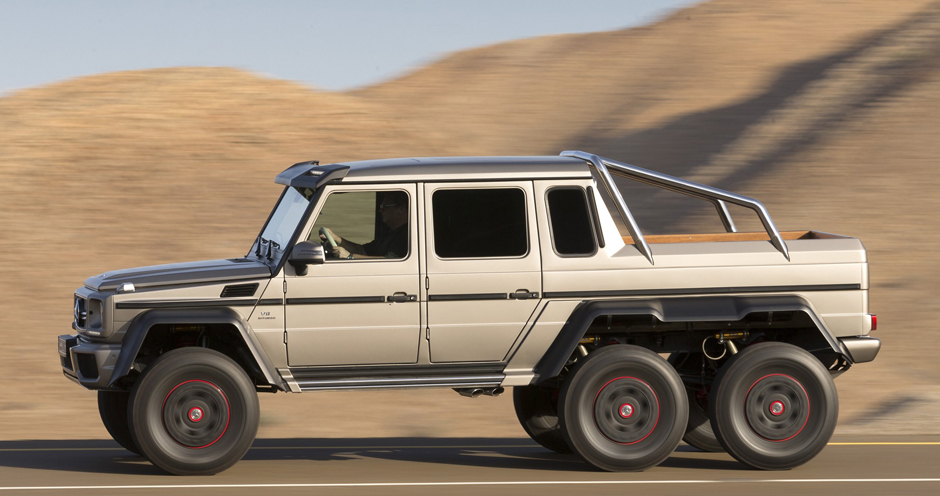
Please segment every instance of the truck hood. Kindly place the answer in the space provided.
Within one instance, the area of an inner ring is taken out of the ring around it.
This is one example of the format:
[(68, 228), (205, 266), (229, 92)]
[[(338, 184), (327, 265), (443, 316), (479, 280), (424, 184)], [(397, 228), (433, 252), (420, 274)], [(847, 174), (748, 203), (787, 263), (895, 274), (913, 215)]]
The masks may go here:
[(97, 291), (115, 290), (123, 283), (132, 283), (137, 288), (184, 284), (210, 283), (221, 281), (266, 278), (271, 276), (270, 268), (259, 261), (244, 258), (240, 259), (226, 259), (159, 265), (111, 271), (85, 279), (84, 285)]

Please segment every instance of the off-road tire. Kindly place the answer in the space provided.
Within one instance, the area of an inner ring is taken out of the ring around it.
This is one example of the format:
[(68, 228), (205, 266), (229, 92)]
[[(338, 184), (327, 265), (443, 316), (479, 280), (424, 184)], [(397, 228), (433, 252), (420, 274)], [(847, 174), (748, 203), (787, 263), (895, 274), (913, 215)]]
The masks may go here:
[(559, 390), (531, 385), (529, 386), (517, 386), (513, 388), (513, 401), (517, 417), (525, 432), (534, 440), (542, 446), (558, 453), (568, 454), (573, 452), (565, 440), (558, 421), (557, 409)]
[[(700, 383), (685, 382), (689, 405), (689, 417), (683, 440), (687, 444), (701, 451), (708, 452), (723, 452), (724, 449), (718, 440), (712, 429), (708, 411), (708, 390)], [(696, 371), (688, 369), (688, 364), (700, 364), (704, 358), (701, 353), (673, 353), (668, 357), (668, 362), (675, 367), (681, 376), (685, 373), (692, 375)]]
[(132, 389), (129, 410), (130, 427), (135, 443), (153, 464), (171, 473), (179, 475), (207, 475), (220, 472), (239, 462), (251, 445), (257, 432), (259, 416), (259, 403), (255, 387), (244, 371), (232, 360), (219, 352), (202, 348), (181, 348), (167, 353), (154, 360), (144, 371)]
[(786, 470), (802, 465), (817, 455), (828, 443), (836, 426), (838, 414), (838, 398), (836, 389), (828, 370), (813, 355), (793, 345), (772, 342), (751, 345), (732, 357), (719, 371), (710, 398), (710, 412), (712, 427), (723, 447), (737, 460), (754, 468), (770, 470)]
[(130, 430), (128, 420), (128, 403), (130, 395), (127, 391), (98, 390), (98, 406), (99, 414), (104, 425), (110, 435), (119, 445), (135, 454), (140, 455), (141, 451), (134, 442)]
[(660, 356), (646, 349), (630, 345), (609, 345), (593, 352), (576, 364), (563, 385), (559, 406), (559, 420), (569, 446), (587, 461), (597, 467), (609, 471), (640, 471), (657, 465), (673, 453), (681, 439), (687, 424), (688, 402), (685, 390), (677, 371)]

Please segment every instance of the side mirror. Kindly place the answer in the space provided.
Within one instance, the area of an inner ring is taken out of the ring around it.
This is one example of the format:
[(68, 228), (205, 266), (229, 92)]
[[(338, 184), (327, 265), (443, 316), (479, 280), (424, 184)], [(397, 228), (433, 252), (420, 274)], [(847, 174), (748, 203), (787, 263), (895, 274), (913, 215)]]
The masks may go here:
[(290, 255), (289, 262), (295, 269), (298, 275), (302, 276), (307, 274), (307, 266), (311, 264), (322, 264), (326, 261), (324, 250), (321, 244), (311, 241), (304, 241), (296, 244), (293, 248)]

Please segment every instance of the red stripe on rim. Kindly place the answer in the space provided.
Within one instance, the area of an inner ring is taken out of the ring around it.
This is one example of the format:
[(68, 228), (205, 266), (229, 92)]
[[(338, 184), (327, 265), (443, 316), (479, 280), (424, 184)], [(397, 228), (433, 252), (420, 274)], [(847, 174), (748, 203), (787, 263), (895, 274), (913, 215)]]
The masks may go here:
[[(592, 404), (592, 407), (596, 405), (596, 401), (603, 389), (613, 382), (623, 379), (633, 379), (645, 385), (653, 395), (657, 406), (657, 416), (653, 426), (648, 434), (639, 440), (628, 443), (621, 443), (613, 440), (608, 437), (601, 430), (601, 434), (610, 441), (620, 445), (632, 445), (641, 442), (650, 436), (655, 431), (660, 417), (660, 403), (654, 389), (646, 382), (637, 378), (628, 376), (622, 376), (611, 380), (604, 384), (598, 391)], [(595, 416), (595, 424), (600, 430), (600, 426), (597, 425), (597, 420)]]
[[(171, 435), (170, 436), (176, 443), (186, 448), (195, 449), (201, 449), (206, 448), (216, 443), (226, 432), (230, 422), (230, 405), (225, 394), (219, 387), (212, 383), (204, 380), (189, 380), (181, 383), (174, 387), (166, 396), (163, 402), (161, 410), (161, 417), (163, 416), (162, 413), (165, 409), (165, 404), (169, 397), (175, 390), (184, 385), (189, 383), (196, 382), (207, 384), (218, 391), (225, 402), (227, 415), (225, 427), (218, 437), (211, 442), (205, 445), (197, 447), (188, 446), (181, 443)], [(167, 431), (165, 418), (162, 418), (164, 427)]]
[(811, 410), (809, 397), (805, 389), (799, 381), (789, 375), (783, 374), (768, 374), (755, 381), (749, 388), (745, 396), (745, 418), (747, 418), (746, 406), (748, 397), (753, 387), (766, 378), (776, 376), (788, 378), (797, 384), (801, 389), (806, 399), (807, 413), (803, 424), (797, 432), (791, 436), (784, 439), (778, 440), (769, 439), (761, 436), (750, 426), (750, 422), (748, 422), (748, 426), (761, 438), (771, 442), (784, 442), (792, 439), (801, 433), (808, 422)]

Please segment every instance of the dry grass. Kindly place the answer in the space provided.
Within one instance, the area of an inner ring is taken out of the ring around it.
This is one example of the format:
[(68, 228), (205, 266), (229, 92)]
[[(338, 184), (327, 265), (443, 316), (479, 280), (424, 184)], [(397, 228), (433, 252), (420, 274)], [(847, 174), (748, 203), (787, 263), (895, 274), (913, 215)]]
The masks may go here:
[[(226, 68), (184, 68), (105, 74), (23, 91), (0, 99), (0, 272), (5, 289), (0, 304), (0, 324), (8, 347), (0, 366), (5, 382), (0, 400), (0, 439), (106, 437), (95, 412), (94, 395), (63, 379), (55, 357), (54, 336), (70, 331), (72, 291), (88, 276), (114, 268), (241, 255), (246, 251), (278, 193), (272, 176), (293, 162), (310, 159), (332, 161), (398, 156), (481, 154), (552, 154), (578, 148), (728, 188), (765, 200), (780, 229), (815, 229), (859, 236), (870, 250), (873, 310), (881, 316), (884, 351), (875, 363), (859, 366), (837, 380), (843, 400), (841, 432), (940, 432), (930, 412), (940, 404), (940, 365), (933, 311), (940, 311), (940, 267), (934, 259), (937, 237), (940, 89), (938, 4), (921, 1), (757, 2), (718, 0), (687, 9), (654, 26), (625, 31), (529, 39), (455, 54), (405, 77), (350, 94), (327, 93)], [(522, 436), (508, 397), (471, 400), (446, 391), (263, 396), (262, 436)], [(700, 218), (630, 200), (641, 220), (665, 230), (694, 229)]]

